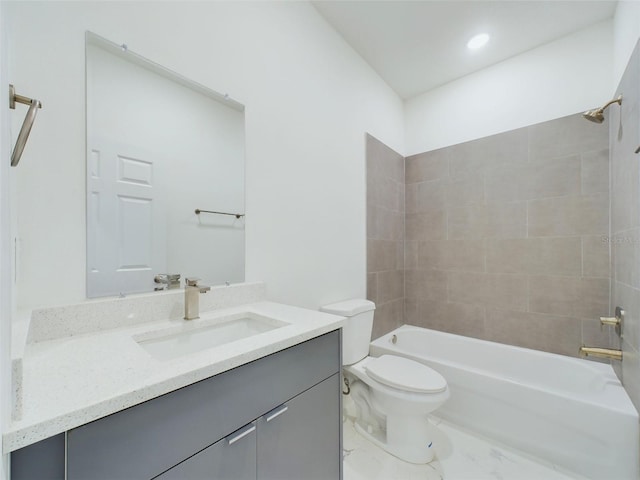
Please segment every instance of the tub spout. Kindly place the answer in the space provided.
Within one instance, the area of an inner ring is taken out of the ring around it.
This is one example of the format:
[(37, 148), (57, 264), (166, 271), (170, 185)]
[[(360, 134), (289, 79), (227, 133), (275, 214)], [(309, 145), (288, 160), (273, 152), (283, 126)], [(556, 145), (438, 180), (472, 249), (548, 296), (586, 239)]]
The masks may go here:
[(590, 356), (602, 358), (612, 359), (622, 361), (622, 351), (613, 349), (593, 347), (581, 346), (579, 350), (579, 353), (584, 356)]

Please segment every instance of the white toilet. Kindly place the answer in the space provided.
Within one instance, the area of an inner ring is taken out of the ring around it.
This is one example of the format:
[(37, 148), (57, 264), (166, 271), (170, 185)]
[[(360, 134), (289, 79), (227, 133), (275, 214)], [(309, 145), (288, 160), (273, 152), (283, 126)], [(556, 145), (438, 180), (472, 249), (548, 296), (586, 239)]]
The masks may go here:
[(375, 304), (367, 300), (354, 299), (325, 306), (320, 311), (347, 317), (343, 332), (342, 353), (345, 377), (348, 382), (351, 396), (356, 406), (356, 430), (371, 441), (398, 458), (411, 463), (428, 463), (433, 459), (434, 451), (427, 415), (442, 405), (450, 397), (446, 379), (434, 370), (413, 360), (393, 355), (384, 355), (377, 358), (368, 356), (372, 330)]

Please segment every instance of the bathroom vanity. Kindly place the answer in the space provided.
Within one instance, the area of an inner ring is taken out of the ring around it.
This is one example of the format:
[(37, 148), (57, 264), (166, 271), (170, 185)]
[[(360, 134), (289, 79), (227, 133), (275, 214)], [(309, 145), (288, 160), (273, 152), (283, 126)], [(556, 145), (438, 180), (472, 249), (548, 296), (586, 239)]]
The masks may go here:
[(339, 331), (335, 331), (274, 354), (66, 432), (33, 446), (29, 446), (12, 453), (12, 479), (65, 478), (65, 448), (68, 479), (158, 478), (162, 479), (215, 478), (252, 479), (259, 478), (322, 479), (339, 478), (340, 452), (339, 445), (340, 427), (339, 372), (340, 368)]
[[(194, 331), (194, 326), (174, 321), (151, 323), (64, 340), (69, 345), (75, 343), (78, 361), (82, 362), (82, 343), (91, 351), (99, 343), (106, 349), (120, 337), (122, 362), (114, 358), (114, 368), (122, 372), (124, 385), (132, 385), (125, 366), (136, 352), (144, 374), (133, 396), (123, 394), (114, 402), (107, 388), (77, 401), (74, 413), (62, 402), (35, 423), (37, 412), (30, 412), (29, 382), (26, 377), (24, 418), (14, 423), (13, 432), (5, 433), (3, 447), (11, 452), (12, 480), (40, 478), (61, 479), (202, 479), (206, 478), (261, 479), (341, 479), (341, 397), (340, 388), (341, 344), (340, 317), (268, 302), (258, 303), (202, 314), (202, 325), (214, 328), (240, 315), (262, 315), (282, 323), (278, 328), (201, 351), (188, 353), (169, 360), (154, 358), (136, 343), (155, 332), (176, 329)], [(48, 356), (52, 362), (61, 341), (43, 343), (44, 353), (34, 347), (34, 357)], [(95, 416), (92, 412), (101, 399), (111, 412)], [(71, 380), (63, 389), (74, 389), (80, 384)], [(25, 375), (35, 375), (28, 366), (25, 362)], [(85, 364), (77, 373), (90, 371), (91, 367)], [(94, 421), (84, 421), (87, 411)], [(50, 397), (59, 398), (60, 389)], [(84, 397), (82, 391), (69, 392)]]

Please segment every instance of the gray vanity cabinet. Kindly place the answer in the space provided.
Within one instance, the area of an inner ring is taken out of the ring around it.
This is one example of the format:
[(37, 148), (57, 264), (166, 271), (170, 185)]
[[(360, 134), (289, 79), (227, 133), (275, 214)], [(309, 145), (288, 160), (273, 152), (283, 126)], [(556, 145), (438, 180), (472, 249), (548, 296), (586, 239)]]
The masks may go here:
[(331, 377), (272, 410), (246, 426), (158, 476), (155, 480), (322, 480), (340, 479), (340, 465), (335, 452), (339, 449), (340, 423), (335, 421), (335, 415), (340, 409), (340, 400), (336, 393), (339, 387), (339, 373)]
[(209, 479), (230, 480), (256, 480), (256, 426), (253, 422), (243, 428), (210, 446), (160, 475), (154, 480), (181, 480), (192, 479), (205, 480)]
[(336, 462), (335, 453), (339, 449), (341, 422), (335, 422), (336, 412), (340, 412), (340, 397), (334, 394), (339, 388), (340, 375), (337, 374), (297, 396), (292, 400), (264, 415), (257, 420), (257, 480), (279, 480), (286, 479), (317, 480), (340, 479), (340, 461)]
[[(336, 330), (294, 346), (68, 431), (51, 441), (45, 440), (12, 453), (12, 480), (32, 479), (28, 466), (36, 464), (52, 478), (65, 478), (69, 480), (159, 479), (266, 480), (270, 479), (287, 480), (339, 479), (341, 474), (341, 448), (340, 331)], [(62, 471), (59, 451), (66, 451), (66, 474)]]

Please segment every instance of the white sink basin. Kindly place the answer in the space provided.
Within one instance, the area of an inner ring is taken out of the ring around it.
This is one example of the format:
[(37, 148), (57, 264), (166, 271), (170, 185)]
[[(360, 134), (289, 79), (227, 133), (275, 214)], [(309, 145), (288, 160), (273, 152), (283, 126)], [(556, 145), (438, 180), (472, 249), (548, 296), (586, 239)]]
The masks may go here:
[(201, 351), (244, 339), (288, 325), (288, 323), (247, 312), (220, 319), (210, 320), (200, 320), (198, 324), (188, 323), (178, 327), (174, 327), (134, 337), (135, 341), (150, 355), (161, 360), (169, 360), (185, 355)]

